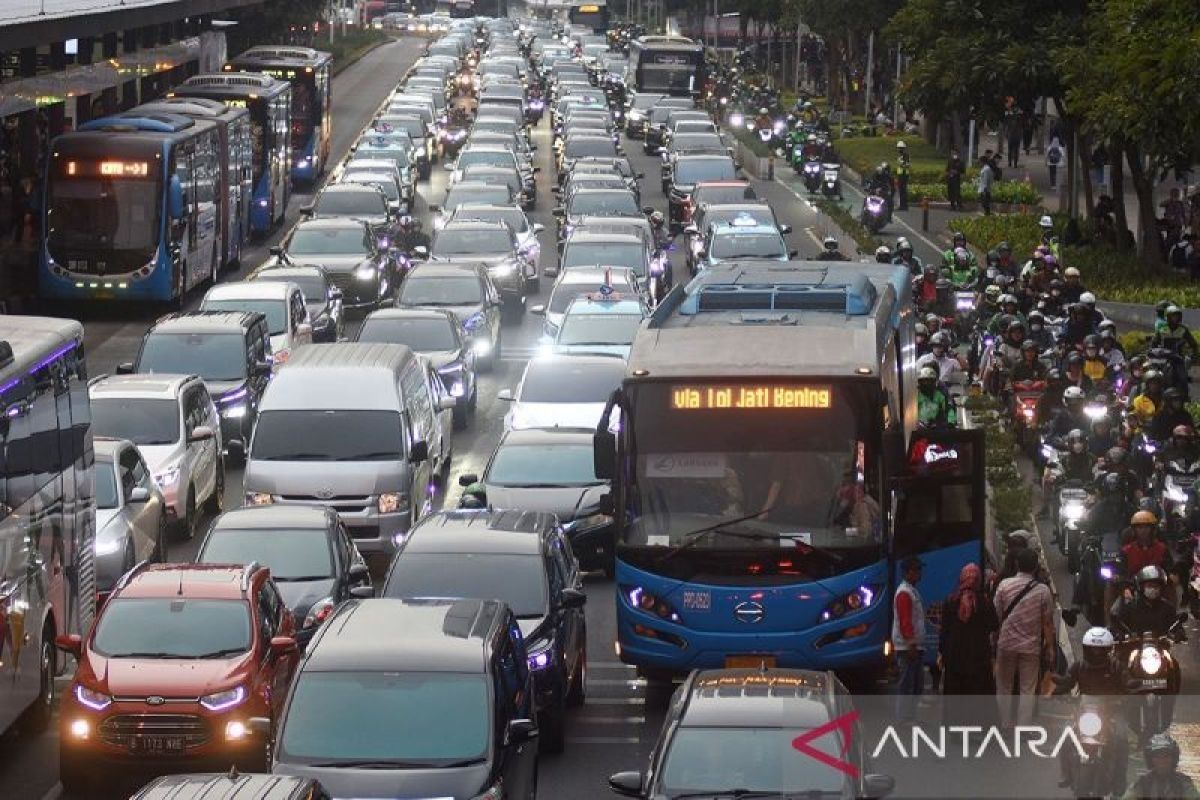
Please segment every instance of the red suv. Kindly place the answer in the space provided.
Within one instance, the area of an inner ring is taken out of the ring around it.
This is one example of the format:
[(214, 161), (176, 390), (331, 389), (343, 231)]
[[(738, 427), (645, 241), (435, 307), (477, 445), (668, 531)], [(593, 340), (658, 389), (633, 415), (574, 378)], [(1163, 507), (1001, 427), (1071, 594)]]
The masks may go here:
[(152, 771), (226, 771), (232, 764), (245, 771), (266, 771), (269, 742), (246, 724), (251, 717), (276, 719), (298, 661), (293, 619), (267, 569), (255, 563), (244, 566), (163, 564), (139, 566), (120, 578), (88, 636), (59, 636), (58, 647), (75, 655), (78, 666), (69, 692), (61, 702), (60, 775), (67, 792), (86, 790), (89, 782), (136, 768)]

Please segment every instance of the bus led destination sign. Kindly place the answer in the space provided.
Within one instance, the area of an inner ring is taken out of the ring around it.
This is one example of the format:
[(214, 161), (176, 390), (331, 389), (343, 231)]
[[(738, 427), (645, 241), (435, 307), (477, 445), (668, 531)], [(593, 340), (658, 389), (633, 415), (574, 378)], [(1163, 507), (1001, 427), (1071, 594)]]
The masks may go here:
[(738, 384), (740, 385), (706, 386), (678, 385), (671, 388), (671, 409), (676, 410), (741, 409), (828, 409), (832, 407), (832, 389), (827, 386), (773, 384), (768, 385)]

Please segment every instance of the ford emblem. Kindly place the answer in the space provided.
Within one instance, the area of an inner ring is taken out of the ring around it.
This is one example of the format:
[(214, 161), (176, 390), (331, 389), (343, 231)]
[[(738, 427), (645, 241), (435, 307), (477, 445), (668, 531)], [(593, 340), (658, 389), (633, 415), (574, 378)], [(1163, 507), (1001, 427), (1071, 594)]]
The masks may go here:
[(153, 706), (158, 706), (162, 705), (167, 701), (161, 696), (150, 696), (145, 699), (146, 704)]

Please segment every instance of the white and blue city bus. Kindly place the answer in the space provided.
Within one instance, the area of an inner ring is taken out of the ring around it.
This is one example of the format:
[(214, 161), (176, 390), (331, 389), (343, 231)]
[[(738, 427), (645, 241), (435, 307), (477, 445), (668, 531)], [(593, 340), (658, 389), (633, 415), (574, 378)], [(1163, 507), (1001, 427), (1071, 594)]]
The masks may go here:
[[(770, 665), (873, 673), (885, 662), (899, 561), (914, 553), (926, 563), (921, 592), (932, 598), (947, 596), (963, 564), (983, 558), (982, 441), (977, 432), (917, 430), (913, 323), (908, 274), (878, 265), (742, 262), (712, 268), (667, 295), (636, 335), (623, 384), (613, 395), (595, 434), (597, 476), (612, 479), (611, 511), (616, 532), (617, 646), (620, 659), (651, 679), (699, 668)], [(937, 609), (931, 609), (930, 637), (937, 642)], [(621, 412), (618, 432), (609, 431), (615, 410)]]
[(294, 183), (313, 184), (324, 171), (330, 156), (332, 129), (331, 87), (332, 83), (332, 57), (330, 53), (309, 48), (279, 45), (252, 47), (223, 66), (224, 71), (260, 72), (290, 83), (292, 87), (292, 155), (291, 170)]
[(57, 300), (126, 300), (146, 302), (176, 302), (193, 288), (216, 280), (224, 251), (219, 209), (227, 180), (222, 168), (222, 141), (216, 122), (181, 115), (133, 110), (91, 121), (53, 141), (46, 169), (43, 235), (39, 276), (40, 297)]
[(170, 98), (204, 98), (221, 101), (229, 106), (246, 108), (250, 117), (251, 195), (249, 222), (252, 233), (259, 236), (265, 235), (284, 219), (291, 192), (292, 112), (292, 84), (259, 73), (239, 72), (226, 72), (215, 74), (201, 74), (189, 78), (169, 94)]
[(86, 634), (94, 620), (96, 605), (94, 550), (96, 522), (91, 426), (82, 327), (77, 321), (53, 318), (0, 315), (0, 733), (22, 719), (25, 729), (43, 731), (51, 720), (55, 675), (63, 665), (56, 655), (56, 636)]

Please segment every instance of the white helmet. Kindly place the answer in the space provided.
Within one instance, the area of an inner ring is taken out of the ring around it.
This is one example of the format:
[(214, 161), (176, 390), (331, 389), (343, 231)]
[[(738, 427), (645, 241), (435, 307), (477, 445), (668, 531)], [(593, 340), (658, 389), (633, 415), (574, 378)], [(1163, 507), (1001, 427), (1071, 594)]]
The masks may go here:
[(1063, 393), (1063, 398), (1064, 402), (1073, 401), (1082, 401), (1085, 399), (1085, 395), (1082, 389), (1078, 386), (1068, 386)]
[(1085, 305), (1092, 306), (1096, 304), (1097, 300), (1094, 294), (1090, 292), (1085, 292), (1080, 295), (1079, 302)]
[(1082, 645), (1085, 647), (1103, 647), (1110, 648), (1114, 646), (1115, 640), (1111, 632), (1106, 627), (1096, 626), (1087, 630), (1082, 639)]
[(918, 381), (927, 380), (932, 380), (936, 381), (938, 378), (938, 372), (931, 366), (923, 366), (918, 373)]
[(1043, 215), (1039, 222), (1039, 226), (1045, 228), (1053, 228), (1053, 221), (1049, 215)]

